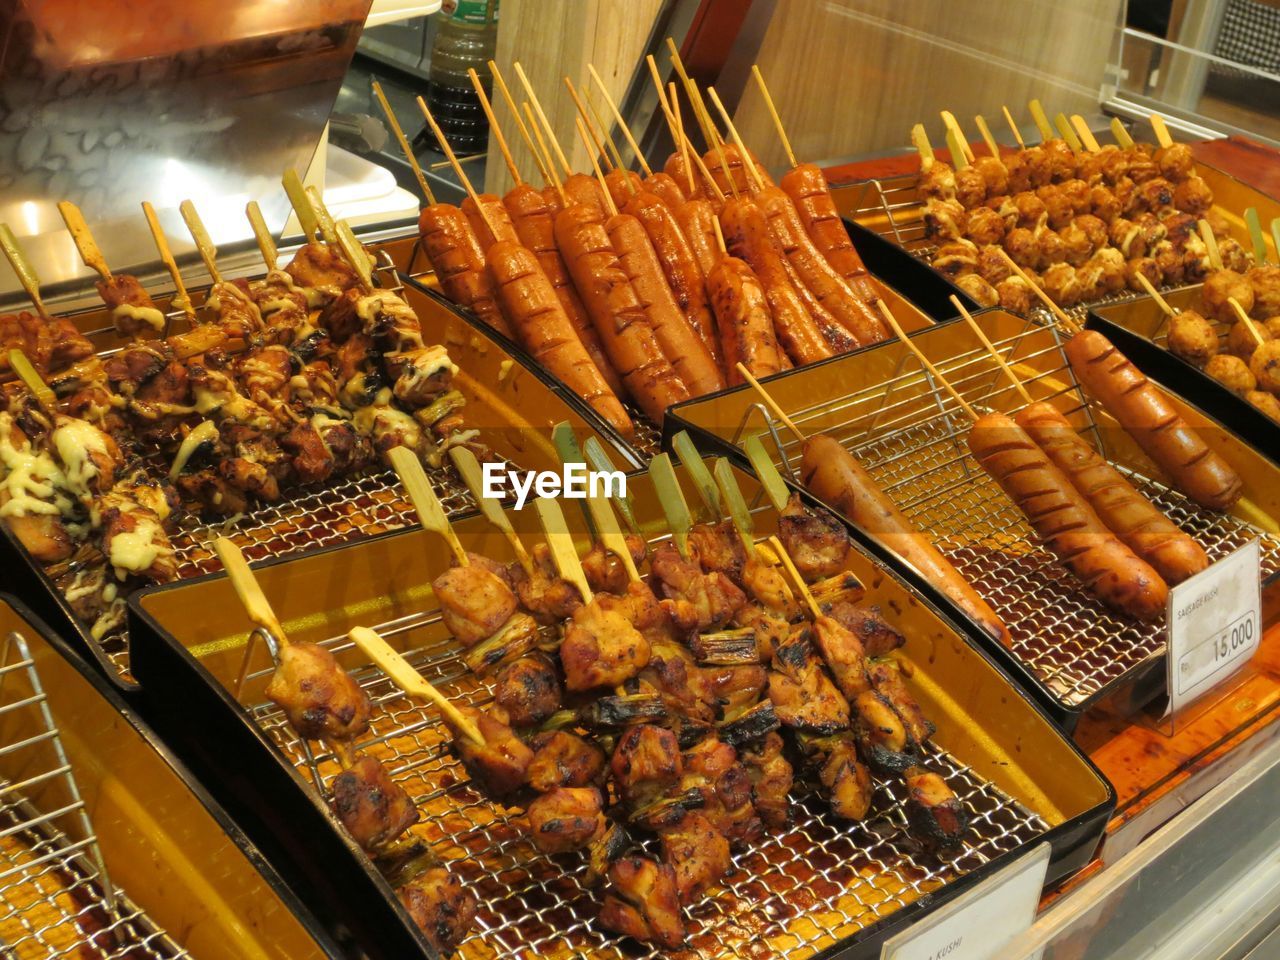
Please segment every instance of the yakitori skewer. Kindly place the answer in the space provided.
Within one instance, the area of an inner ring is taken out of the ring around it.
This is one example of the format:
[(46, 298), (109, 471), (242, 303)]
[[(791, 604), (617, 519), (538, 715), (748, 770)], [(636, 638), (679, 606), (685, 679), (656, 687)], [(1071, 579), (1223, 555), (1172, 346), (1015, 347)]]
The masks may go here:
[(306, 194), (316, 215), (317, 223), (321, 238), (328, 244), (334, 244), (338, 240), (335, 220), (329, 212), (317, 187), (313, 185), (306, 185), (305, 190)]
[(9, 350), (7, 355), (11, 369), (19, 378), (46, 413), (55, 416), (58, 412), (57, 397), (22, 350), (14, 348)]
[(424, 529), (442, 537), (460, 566), (468, 566), (471, 560), (452, 528), (440, 502), (417, 456), (405, 447), (397, 447), (388, 452), (388, 457), (406, 491)]
[(1172, 146), (1174, 142), (1163, 117), (1158, 114), (1154, 113), (1150, 115), (1150, 121), (1157, 143), (1160, 147), (1165, 148)]
[(1049, 122), (1046, 112), (1038, 99), (1034, 99), (1029, 102), (1029, 108), (1036, 126), (1042, 138), (1042, 141), (1046, 142), (1055, 138), (1053, 128)]
[(1066, 113), (1060, 112), (1055, 115), (1054, 121), (1055, 126), (1062, 138), (1071, 148), (1073, 152), (1078, 153), (1083, 149), (1083, 145), (1065, 114)]
[(1054, 315), (1063, 327), (1070, 332), (1077, 332), (1081, 329), (1078, 323), (1062, 310), (1054, 300), (1045, 293), (1043, 289), (1029, 277), (1023, 269), (1014, 262), (1002, 248), (1000, 254), (1011, 268)]
[(1083, 117), (1079, 113), (1071, 116), (1071, 121), (1080, 139), (1088, 151), (1096, 153), (1100, 151), (1101, 147), (1096, 138)]
[(1013, 136), (1020, 150), (1025, 150), (1026, 146), (1020, 130), (1007, 105), (1002, 105), (1002, 112)]
[(176, 305), (186, 313), (189, 318), (194, 318), (195, 310), (185, 287), (181, 272), (174, 258), (153, 206), (149, 201), (142, 201), (141, 206), (159, 256), (166, 267), (175, 288), (175, 294), (171, 299), (171, 304)]
[(1249, 207), (1244, 211), (1244, 216), (1249, 232), (1255, 256), (1255, 260), (1258, 265), (1265, 265), (1268, 260), (1268, 251), (1259, 216), (1256, 207)]
[(1137, 272), (1136, 276), (1140, 284), (1165, 315), (1167, 317), (1173, 317), (1177, 312), (1162, 295), (1141, 272)]
[(639, 582), (641, 578), (609, 500), (601, 496), (588, 496), (585, 502), (594, 526), (597, 539), (620, 560), (631, 582)]
[(699, 496), (710, 515), (708, 519), (714, 522), (721, 516), (723, 509), (716, 481), (702, 459), (692, 439), (687, 431), (681, 431), (672, 438), (672, 445), (681, 462), (694, 484)]
[(371, 83), (373, 91), (382, 109), (390, 127), (404, 155), (412, 170), (425, 199), (429, 205), (434, 205), (436, 201), (425, 175), (408, 140), (391, 107), (379, 82), (375, 80)]
[(1201, 218), (1198, 222), (1199, 231), (1205, 243), (1210, 266), (1214, 271), (1223, 270), (1223, 263), (1217, 239), (1211, 226), (1206, 219)]
[(282, 177), (282, 183), (300, 225), (305, 242), (310, 242), (318, 233), (318, 218), (299, 175), (295, 169), (287, 168)]
[(449, 451), (450, 459), (475, 499), (485, 519), (507, 539), (521, 567), (528, 573), (533, 573), (533, 564), (530, 555), (514, 529), (508, 516), (501, 503), (497, 500), (483, 496), (483, 484), (481, 467), (474, 453), (466, 447), (454, 446)]
[(1238, 317), (1239, 322), (1243, 324), (1258, 346), (1262, 346), (1266, 341), (1259, 329), (1235, 297), (1228, 297), (1228, 302)]
[(964, 149), (964, 143), (957, 136), (954, 130), (948, 129), (946, 139), (953, 166), (956, 170), (966, 169), (970, 164)]
[(246, 215), (250, 223), (259, 249), (268, 270), (273, 271), (277, 269), (278, 263), (278, 252), (275, 242), (267, 225), (257, 201), (251, 200), (246, 204)]
[(533, 502), (546, 537), (546, 542), (559, 575), (577, 588), (584, 602), (590, 603), (593, 597), (580, 561), (572, 533), (568, 529), (566, 521), (558, 501), (550, 498), (541, 497)]
[(217, 266), (216, 257), (216, 249), (192, 201), (188, 199), (181, 202), (179, 208), (181, 214), (196, 245), (206, 269), (215, 283), (222, 283), (222, 278)]
[(911, 128), (911, 140), (920, 157), (922, 169), (928, 171), (935, 161), (934, 152), (923, 124), (917, 123)]
[(1119, 117), (1113, 117), (1110, 124), (1110, 128), (1114, 138), (1119, 146), (1125, 150), (1134, 146), (1134, 142), (1128, 131)]
[(654, 458), (650, 466), (649, 474), (662, 507), (672, 539), (681, 557), (686, 560), (690, 557), (688, 537), (693, 524), (692, 517), (668, 453), (663, 453)]
[(7, 224), (0, 224), (0, 245), (28, 297), (39, 315), (46, 320), (52, 319), (43, 301), (39, 288), (40, 284), (39, 277), (22, 252), (15, 237)]
[(976, 115), (974, 119), (984, 142), (986, 145), (991, 156), (998, 159), (1000, 155), (999, 147), (985, 119), (982, 115)]
[(976, 158), (960, 125), (952, 113), (946, 109), (939, 112), (947, 130), (955, 136), (956, 141), (960, 146), (961, 151), (968, 162), (972, 163)]
[(114, 278), (78, 206), (64, 199), (56, 205), (85, 265), (97, 273), (103, 281), (109, 282)]
[(1013, 386), (1021, 396), (1025, 402), (1029, 404), (1035, 401), (1025, 386), (1017, 377), (1003, 356), (995, 347), (976, 320), (965, 308), (954, 294), (950, 299), (953, 305), (958, 311), (986, 349), (1004, 372)]

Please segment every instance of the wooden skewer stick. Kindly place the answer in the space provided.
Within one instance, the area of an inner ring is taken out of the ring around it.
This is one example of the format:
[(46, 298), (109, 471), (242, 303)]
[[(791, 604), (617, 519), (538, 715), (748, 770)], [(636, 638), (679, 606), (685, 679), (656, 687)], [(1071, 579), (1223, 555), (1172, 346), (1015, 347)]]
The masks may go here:
[(778, 403), (750, 372), (743, 362), (737, 363), (737, 369), (746, 382), (751, 385), (768, 407), (802, 444), (806, 441), (805, 435)]
[(165, 265), (175, 288), (175, 293), (170, 303), (177, 306), (190, 318), (196, 317), (194, 307), (185, 287), (181, 272), (172, 254), (153, 206), (149, 201), (142, 201), (141, 206), (160, 258)]
[(561, 148), (539, 100), (530, 83), (520, 63), (516, 61), (513, 66), (530, 102), (531, 102), (536, 113), (566, 177), (571, 176), (574, 172)]
[(428, 205), (435, 206), (436, 200), (418, 160), (395, 115), (378, 80), (373, 80), (372, 85), (373, 91), (385, 115), (389, 125), (404, 155), (412, 170), (424, 197)]
[(246, 205), (246, 216), (250, 223), (263, 260), (269, 271), (277, 271), (278, 263), (278, 252), (273, 238), (257, 201), (251, 199)]
[(277, 616), (269, 603), (240, 548), (228, 537), (219, 537), (213, 542), (214, 549), (250, 621), (270, 634), (281, 647), (287, 646), (290, 642)]
[(1199, 231), (1206, 246), (1210, 265), (1215, 271), (1223, 269), (1223, 264), (1216, 237), (1208, 221), (1202, 218), (1198, 221)]
[(960, 125), (952, 113), (947, 110), (941, 110), (940, 114), (947, 129), (954, 133), (956, 141), (960, 144), (967, 162), (972, 163), (976, 158)]
[(527, 125), (495, 61), (489, 60), (488, 65), (494, 81), (508, 109), (527, 148), (533, 157), (545, 185), (551, 185), (552, 181), (547, 165), (533, 141), (530, 131), (530, 126), (537, 128), (536, 122), (532, 121)]
[(965, 169), (970, 165), (964, 149), (964, 144), (958, 139), (954, 130), (948, 129), (946, 136), (946, 140), (951, 157), (952, 163), (956, 170)]
[(904, 332), (888, 307), (884, 302), (880, 300), (879, 305), (882, 316), (898, 338), (918, 359), (936, 380), (975, 422), (978, 418), (976, 412), (961, 395), (937, 369), (918, 347)]
[(0, 245), (25, 292), (40, 316), (46, 320), (52, 320), (51, 316), (44, 303), (39, 290), (40, 283), (39, 278), (21, 251), (16, 238), (7, 224), (0, 224)]
[(1261, 266), (1268, 262), (1268, 253), (1265, 236), (1262, 231), (1259, 215), (1256, 207), (1249, 207), (1244, 211), (1244, 216), (1249, 232), (1252, 245), (1254, 250), (1256, 263)]
[(1060, 112), (1055, 115), (1055, 125), (1061, 136), (1068, 144), (1074, 152), (1078, 153), (1083, 149), (1083, 145), (1065, 114)]
[(302, 182), (296, 170), (289, 168), (283, 173), (282, 182), (303, 232), (304, 242), (309, 242), (316, 237), (319, 231), (318, 217)]
[(591, 115), (592, 122), (613, 161), (615, 168), (622, 170), (628, 169), (614, 141), (613, 137), (595, 105), (591, 99), (589, 90), (584, 90), (583, 98)]
[(339, 247), (343, 252), (348, 262), (356, 272), (365, 291), (370, 293), (373, 289), (372, 274), (371, 275), (372, 262), (348, 223), (344, 220), (337, 223), (335, 228)]
[(1254, 322), (1250, 319), (1247, 313), (1234, 297), (1229, 297), (1228, 301), (1239, 318), (1239, 321), (1243, 323), (1248, 331), (1254, 338), (1258, 346), (1261, 346), (1265, 341)]
[(982, 115), (976, 115), (974, 119), (981, 135), (992, 157), (999, 159), (1000, 155), (999, 147), (985, 119)]
[(557, 500), (541, 496), (533, 502), (546, 536), (546, 541), (556, 568), (561, 578), (573, 584), (579, 591), (584, 602), (591, 603), (593, 595), (580, 562), (573, 536), (568, 529), (565, 517)]
[(443, 537), (460, 567), (470, 565), (470, 559), (447, 519), (442, 506), (417, 456), (407, 448), (395, 447), (389, 452), (388, 456), (416, 511), (423, 528)]
[(712, 221), (718, 249), (722, 255), (728, 254), (727, 247), (719, 220), (719, 217), (714, 217)]
[(1269, 226), (1273, 244), (1277, 252), (1278, 259), (1280, 256), (1280, 217), (1272, 219)]
[(1002, 105), (1002, 112), (1020, 150), (1025, 150), (1026, 146), (1019, 128), (1010, 111), (1007, 105)]
[(641, 578), (620, 527), (619, 522), (608, 499), (602, 496), (586, 497), (586, 504), (596, 530), (597, 537), (606, 549), (618, 557), (627, 573), (628, 579), (632, 582), (639, 582)]
[(533, 562), (527, 550), (512, 526), (510, 519), (500, 502), (483, 496), (483, 485), (481, 468), (475, 454), (467, 447), (455, 446), (448, 451), (452, 462), (476, 501), (485, 519), (507, 539), (521, 567), (528, 574), (533, 574)]
[(1002, 248), (1000, 253), (1013, 270), (1028, 286), (1067, 330), (1072, 333), (1079, 332), (1080, 326), (1048, 296), (1046, 292), (1027, 275), (1025, 271), (1012, 260)]
[(580, 115), (576, 120), (576, 127), (579, 135), (591, 156), (592, 167), (600, 187), (604, 204), (611, 217), (618, 216), (618, 211), (616, 205), (613, 200), (596, 154), (592, 152), (592, 142), (587, 132), (583, 119)]
[(516, 185), (520, 185), (524, 182), (515, 163), (506, 140), (499, 126), (490, 101), (484, 89), (478, 74), (474, 68), (468, 68), (468, 75), (496, 141), (505, 163)]
[(687, 560), (689, 556), (688, 534), (692, 526), (692, 517), (670, 458), (666, 452), (654, 457), (649, 469), (649, 474), (662, 507), (673, 540), (681, 557)]
[(689, 194), (692, 195), (695, 191), (695, 171), (694, 166), (690, 159), (690, 146), (684, 131), (681, 108), (678, 98), (677, 85), (673, 81), (669, 88), (669, 96), (674, 126), (673, 134), (677, 141), (679, 150), (683, 159), (688, 183)]
[(79, 208), (69, 201), (63, 200), (56, 205), (85, 265), (99, 274), (102, 280), (109, 282), (112, 278), (111, 272), (105, 261)]
[(1110, 123), (1110, 128), (1114, 138), (1119, 146), (1123, 149), (1127, 149), (1134, 146), (1134, 142), (1128, 131), (1119, 117), (1113, 117)]
[(770, 115), (791, 167), (794, 168), (798, 166), (798, 162), (773, 99), (757, 64), (752, 65), (752, 74), (763, 97), (767, 109)]
[(761, 483), (766, 495), (776, 511), (783, 511), (790, 498), (790, 492), (780, 474), (765, 449), (758, 435), (752, 435), (745, 440), (743, 448), (753, 469)]
[(911, 139), (920, 157), (923, 170), (928, 171), (935, 161), (934, 152), (923, 123), (916, 123), (911, 130)]
[(480, 203), (477, 193), (436, 121), (423, 98), (418, 95), (416, 102), (419, 108), (468, 195), (493, 236), (500, 236), (489, 216), (484, 205)]
[[(728, 164), (723, 142), (717, 135), (714, 146), (720, 168), (732, 195), (736, 199), (740, 196), (736, 184), (736, 180), (733, 176)], [(743, 156), (743, 163), (747, 164), (747, 158)], [(748, 185), (752, 181), (748, 177)]]
[(716, 483), (687, 431), (681, 431), (672, 438), (672, 446), (693, 483), (705, 508), (709, 514), (708, 519), (712, 522), (719, 520), (723, 513), (723, 507)]
[(1033, 397), (1015, 374), (1012, 369), (981, 328), (974, 317), (967, 311), (954, 294), (950, 299), (952, 303), (999, 366), (1027, 404), (1034, 403)]
[(17, 348), (7, 351), (10, 367), (17, 375), (40, 406), (47, 413), (52, 416), (58, 414), (58, 404), (57, 397), (40, 375), (24, 352)]
[(617, 105), (593, 64), (588, 64), (588, 73), (599, 89), (622, 135), (633, 152), (641, 169), (647, 177), (653, 175), (653, 171), (640, 150), (639, 146), (623, 117)]
[(724, 457), (717, 457), (711, 470), (714, 474), (714, 485), (725, 505), (725, 509), (738, 535), (746, 556), (751, 559), (757, 555), (753, 519), (729, 463)]
[(338, 238), (335, 221), (324, 202), (321, 193), (315, 185), (306, 185), (305, 190), (306, 194), (316, 215), (317, 223), (321, 238), (328, 244), (334, 244), (338, 242)]
[(685, 90), (708, 148), (712, 147), (718, 138), (718, 133), (708, 123), (705, 114), (698, 111), (698, 93), (686, 70), (673, 39), (668, 36), (666, 40), (672, 64)]
[[(685, 137), (685, 142), (689, 147), (689, 155), (698, 170), (707, 183), (708, 187), (719, 202), (724, 202), (725, 194), (718, 185), (702, 158)], [(714, 221), (718, 224), (718, 218)]]
[(768, 542), (781, 561), (802, 596), (812, 616), (816, 620), (824, 615), (822, 611), (788, 553), (781, 543), (777, 536), (769, 536)]
[(549, 177), (551, 182), (556, 188), (562, 207), (568, 205), (568, 199), (556, 168), (532, 109), (528, 101), (524, 101), (523, 106), (532, 134), (535, 138), (542, 155), (542, 167)]
[(348, 637), (358, 649), (377, 665), (398, 688), (408, 696), (430, 701), (469, 739), (482, 747), (486, 742), (479, 730), (447, 697), (428, 681), (378, 634), (368, 627), (356, 626), (348, 630)]
[(1082, 115), (1077, 114), (1071, 116), (1071, 122), (1079, 138), (1089, 152), (1095, 153), (1100, 151), (1101, 147)]
[(1169, 317), (1173, 317), (1177, 313), (1162, 295), (1139, 270), (1135, 274), (1139, 282), (1147, 293), (1155, 302), (1165, 315)]
[(761, 174), (746, 147), (736, 127), (713, 87), (708, 87), (708, 94), (721, 116), (734, 143), (738, 148), (743, 166), (748, 172), (747, 180), (749, 184), (754, 182), (756, 191), (763, 190), (765, 185)]
[(602, 159), (605, 166), (612, 170), (617, 166), (602, 141), (595, 126), (592, 122), (586, 106), (575, 87), (570, 78), (566, 75), (563, 80), (579, 116), (584, 123), (596, 153)]
[(1054, 139), (1054, 132), (1043, 107), (1038, 99), (1032, 99), (1029, 104), (1031, 114), (1044, 142)]
[[(481, 161), (487, 157), (487, 153), (479, 153), (458, 157), (458, 162), (464, 165)], [(436, 162), (429, 165), (428, 169), (433, 170), (448, 168), (452, 168), (452, 163), (446, 159), (446, 160)]]
[(1158, 145), (1163, 148), (1166, 148), (1173, 145), (1174, 141), (1170, 133), (1163, 117), (1158, 114), (1154, 113), (1150, 115), (1150, 120)]

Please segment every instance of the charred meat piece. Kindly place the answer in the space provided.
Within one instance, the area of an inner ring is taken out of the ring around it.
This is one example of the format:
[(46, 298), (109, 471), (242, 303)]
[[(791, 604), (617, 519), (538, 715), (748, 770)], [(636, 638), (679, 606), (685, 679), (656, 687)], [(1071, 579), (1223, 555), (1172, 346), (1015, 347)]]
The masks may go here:
[(560, 652), (567, 690), (581, 691), (603, 686), (612, 687), (622, 683), (634, 676), (648, 664), (651, 653), (650, 642), (610, 600), (615, 599), (603, 593), (577, 609), (566, 626)]
[(393, 382), (393, 394), (407, 409), (416, 410), (427, 407), (434, 401), (452, 388), (453, 378), (458, 369), (451, 361), (445, 348), (439, 345), (433, 345), (398, 354), (385, 354), (384, 358), (390, 378)]
[(689, 905), (701, 899), (706, 890), (720, 880), (731, 868), (729, 841), (704, 814), (697, 811), (687, 811), (679, 822), (661, 834), (662, 860), (673, 868), (680, 903)]
[(850, 700), (856, 715), (854, 725), (855, 734), (864, 757), (877, 772), (884, 774), (897, 773), (915, 764), (918, 758), (918, 746), (910, 735), (904, 722), (888, 699), (875, 690), (868, 689)]
[(904, 771), (903, 776), (908, 792), (907, 815), (912, 835), (931, 851), (945, 850), (960, 845), (968, 825), (968, 816), (962, 804), (941, 776), (918, 765)]
[(851, 545), (847, 531), (841, 522), (827, 512), (811, 510), (802, 502), (798, 494), (793, 493), (779, 516), (779, 538), (801, 575), (807, 582), (836, 575), (844, 568)]
[(861, 606), (842, 601), (832, 604), (830, 616), (855, 635), (862, 644), (867, 657), (874, 658), (882, 657), (903, 645), (905, 641), (903, 637), (891, 628), (883, 618), (878, 606)]
[(869, 675), (876, 692), (891, 704), (894, 710), (905, 724), (909, 736), (918, 745), (928, 741), (937, 728), (925, 715), (919, 704), (907, 689), (899, 664), (891, 660), (880, 660), (869, 663)]
[(835, 816), (849, 820), (862, 820), (869, 812), (874, 792), (874, 788), (869, 770), (859, 759), (857, 746), (848, 736), (834, 737), (819, 750), (819, 778), (826, 790), (827, 799)]
[(290, 457), (290, 463), (298, 483), (303, 484), (319, 483), (328, 479), (335, 472), (335, 460), (321, 434), (311, 421), (296, 424), (288, 433), (280, 437), (280, 446)]
[(297, 252), (285, 271), (299, 287), (310, 288), (318, 294), (328, 298), (335, 297), (347, 289), (358, 285), (359, 278), (338, 250), (324, 243), (309, 242)]
[(453, 736), (452, 746), (471, 778), (481, 786), (489, 796), (500, 799), (514, 793), (523, 786), (529, 766), (533, 759), (534, 753), (513, 731), (504, 712), (496, 707), (483, 711), (460, 705), (458, 709), (475, 724), (484, 739), (484, 744), (477, 744), (454, 726), (446, 716), (445, 721)]
[[(597, 541), (582, 558), (581, 563), (589, 585), (594, 592), (623, 593), (629, 581), (627, 570), (621, 560)], [(633, 562), (637, 567), (642, 563), (647, 551), (646, 541), (638, 535), (628, 534), (625, 539)]]
[(681, 782), (681, 790), (698, 789), (703, 795), (703, 813), (719, 832), (732, 841), (748, 841), (758, 838), (763, 831), (752, 802), (752, 784), (748, 772), (738, 759), (737, 752), (729, 745), (710, 735), (683, 754), (684, 773)]
[(279, 661), (265, 692), (268, 698), (281, 707), (294, 730), (303, 738), (348, 743), (368, 731), (370, 703), (365, 692), (338, 663), (330, 651), (315, 644), (292, 642), (281, 647)]
[(393, 841), (419, 820), (419, 812), (411, 799), (399, 784), (395, 783), (384, 765), (373, 757), (365, 755), (358, 758), (333, 780), (334, 808), (337, 816), (353, 839), (367, 852), (375, 853)]
[(718, 572), (728, 577), (736, 583), (741, 583), (743, 566), (747, 559), (745, 549), (731, 521), (723, 520), (714, 524), (697, 524), (689, 531), (689, 542), (691, 550), (703, 570), (708, 573)]
[(668, 729), (646, 724), (629, 728), (619, 739), (612, 758), (610, 768), (617, 786), (625, 802), (633, 808), (647, 805), (668, 792), (679, 782), (683, 772), (683, 762), (676, 733)]
[(247, 342), (264, 329), (263, 319), (258, 307), (249, 293), (245, 280), (217, 282), (211, 287), (203, 308), (214, 312), (218, 326), (233, 338), (243, 339)]
[(0, 372), (10, 373), (9, 350), (21, 349), (39, 373), (46, 378), (70, 365), (91, 357), (95, 352), (94, 346), (69, 319), (58, 317), (47, 320), (35, 314), (24, 311), (17, 314), (0, 315)]
[(474, 922), (477, 906), (476, 898), (459, 879), (442, 866), (427, 871), (410, 883), (398, 888), (397, 895), (407, 912), (435, 949), (442, 954), (451, 954), (469, 932)]
[(676, 949), (685, 941), (685, 931), (674, 869), (668, 864), (660, 864), (645, 857), (627, 856), (614, 863), (609, 870), (606, 892), (599, 920), (605, 928), (645, 943), (653, 943), (668, 949)]
[(495, 702), (506, 711), (515, 726), (523, 727), (537, 725), (559, 708), (561, 700), (561, 686), (554, 667), (543, 655), (533, 655), (516, 659), (504, 666), (497, 676), (494, 691)]
[(789, 818), (789, 794), (793, 785), (794, 775), (792, 766), (783, 754), (783, 739), (778, 733), (772, 731), (756, 742), (740, 748), (739, 755), (752, 783), (754, 806), (763, 823), (770, 828), (777, 829), (786, 824)]
[(602, 810), (602, 799), (600, 791), (594, 787), (557, 787), (541, 794), (528, 805), (526, 812), (530, 827), (530, 836), (535, 846), (547, 853), (559, 853), (582, 849), (605, 830), (607, 825)]
[(531, 742), (534, 753), (526, 771), (526, 781), (531, 788), (539, 792), (546, 792), (556, 787), (583, 787), (602, 783), (607, 761), (604, 752), (581, 736), (567, 731), (558, 730), (538, 735)]
[(149, 341), (128, 345), (102, 362), (103, 370), (109, 384), (120, 393), (127, 396), (132, 395), (174, 360), (173, 351), (165, 341)]
[(462, 645), (469, 647), (494, 634), (508, 621), (517, 608), (516, 596), (506, 582), (482, 564), (472, 562), (464, 566), (454, 566), (435, 579), (432, 585), (446, 627)]
[(663, 642), (652, 645), (650, 660), (639, 676), (641, 691), (650, 690), (660, 695), (669, 715), (704, 721), (714, 720), (716, 712), (716, 691), (709, 685), (708, 678), (698, 666), (691, 653), (685, 648), (675, 644)]
[(514, 584), (521, 606), (543, 625), (558, 623), (568, 618), (584, 602), (576, 586), (560, 577), (546, 543), (537, 543), (530, 556), (532, 571), (527, 573), (519, 564), (513, 564), (509, 569), (509, 578)]
[(725, 625), (746, 602), (746, 597), (742, 590), (724, 574), (718, 572), (704, 573), (692, 552), (689, 560), (681, 557), (674, 543), (668, 541), (661, 544), (654, 550), (650, 563), (652, 572), (659, 582), (661, 592), (668, 601), (665, 605), (678, 628), (687, 632), (698, 632), (717, 629)]
[(164, 524), (178, 504), (177, 492), (170, 486), (152, 479), (139, 467), (117, 481), (110, 491), (99, 498), (97, 506), (102, 549), (120, 579), (131, 574), (160, 584), (176, 578), (177, 564)]
[(790, 621), (799, 615), (800, 609), (798, 602), (779, 566), (765, 562), (758, 551), (742, 565), (742, 584), (747, 594), (772, 615)]
[(821, 734), (834, 733), (848, 728), (850, 721), (850, 705), (828, 676), (812, 646), (810, 631), (802, 628), (795, 631), (774, 653), (769, 676), (769, 694), (782, 725)]
[(124, 274), (114, 274), (109, 279), (96, 281), (96, 288), (103, 301), (110, 310), (115, 328), (121, 335), (133, 338), (145, 333), (157, 335), (163, 331), (166, 323), (164, 314), (157, 307), (135, 276)]
[(865, 650), (857, 637), (831, 616), (819, 616), (813, 623), (812, 634), (827, 666), (840, 691), (850, 701), (861, 693), (870, 689), (871, 685), (867, 670)]

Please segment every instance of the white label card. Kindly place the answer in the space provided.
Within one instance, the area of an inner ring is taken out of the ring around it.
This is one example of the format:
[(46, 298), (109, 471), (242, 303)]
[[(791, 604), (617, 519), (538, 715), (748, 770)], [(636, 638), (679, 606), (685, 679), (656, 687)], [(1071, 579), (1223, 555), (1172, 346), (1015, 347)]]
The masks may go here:
[(1013, 938), (1028, 929), (1035, 918), (1050, 859), (1050, 846), (1046, 841), (907, 929), (886, 941), (881, 950), (881, 960), (991, 960)]
[(1260, 544), (1255, 540), (1170, 590), (1168, 602), (1168, 686), (1170, 701), (1167, 715), (1172, 714), (1228, 678), (1248, 661), (1259, 645), (1261, 628)]

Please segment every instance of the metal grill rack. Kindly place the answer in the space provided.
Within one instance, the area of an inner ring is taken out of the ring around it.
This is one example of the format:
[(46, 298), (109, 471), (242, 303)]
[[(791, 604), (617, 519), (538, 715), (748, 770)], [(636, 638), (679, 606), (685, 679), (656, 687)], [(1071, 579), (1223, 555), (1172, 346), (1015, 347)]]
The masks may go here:
[[(968, 419), (917, 362), (904, 358), (894, 377), (844, 396), (790, 412), (801, 431), (820, 430), (838, 440), (851, 451), (909, 519), (931, 534), (934, 543), (992, 606), (1011, 632), (1014, 653), (1062, 705), (1078, 710), (1137, 665), (1164, 652), (1164, 624), (1144, 624), (1116, 614), (1083, 593), (1078, 583), (1037, 540), (1023, 514), (967, 452)], [(1213, 561), (1256, 538), (1261, 540), (1263, 579), (1280, 572), (1280, 540), (1233, 517), (1206, 510), (1160, 482), (1118, 466), (1153, 504), (1198, 542)], [(1106, 455), (1107, 445), (1063, 355), (1056, 327), (1046, 331), (1029, 320), (1019, 333), (994, 343), (1010, 363), (1026, 364), (1041, 371), (1022, 382), (1046, 385), (1040, 400), (1068, 396), (1072, 402), (1061, 411), (1070, 418), (1083, 413), (1093, 444)], [(1022, 404), (988, 353), (979, 348), (934, 364), (975, 409), (1016, 412)], [(761, 404), (750, 409), (734, 442), (756, 414), (764, 417), (785, 468), (793, 474), (800, 455), (799, 445)]]
[(8, 733), (0, 747), (0, 756), (7, 768), (22, 770), (20, 781), (0, 777), (0, 955), (21, 960), (73, 957), (77, 960), (178, 960), (190, 955), (110, 881), (90, 821), (27, 644), (21, 635), (13, 632), (4, 640), (0, 663), (0, 723)]
[[(967, 808), (973, 822), (964, 847), (940, 860), (925, 855), (907, 833), (901, 786), (880, 785), (872, 814), (857, 825), (837, 820), (810, 784), (793, 792), (792, 823), (734, 856), (734, 869), (713, 895), (688, 910), (691, 952), (706, 958), (755, 956), (766, 947), (790, 958), (809, 957), (881, 919), (915, 899), (1046, 833), (1050, 825), (946, 752), (930, 744), (926, 765), (944, 776)], [(423, 818), (413, 831), (456, 869), (481, 902), (475, 929), (458, 951), (465, 958), (528, 956), (579, 958), (661, 956), (602, 930), (596, 922), (600, 895), (585, 884), (586, 859), (576, 855), (549, 858), (530, 843), (518, 811), (505, 809), (475, 789), (448, 747), (449, 736), (433, 706), (406, 699), (375, 666), (352, 672), (373, 701), (371, 733), (356, 748), (379, 758), (417, 803)], [(490, 689), (459, 662), (456, 642), (429, 629), (440, 621), (438, 611), (410, 615), (374, 628), (385, 637), (408, 638), (406, 659), (454, 701), (481, 707), (492, 699)], [(247, 712), (295, 767), (305, 772), (325, 798), (339, 767), (332, 755), (314, 752), (293, 733), (279, 707), (266, 701), (246, 706)], [(352, 647), (344, 634), (321, 642), (338, 656)], [(248, 672), (239, 683), (259, 690), (270, 669)]]

